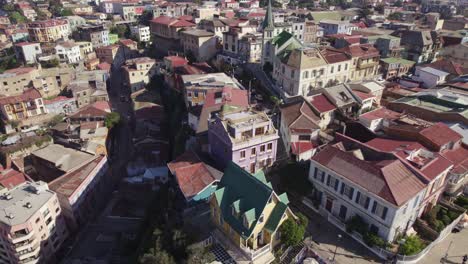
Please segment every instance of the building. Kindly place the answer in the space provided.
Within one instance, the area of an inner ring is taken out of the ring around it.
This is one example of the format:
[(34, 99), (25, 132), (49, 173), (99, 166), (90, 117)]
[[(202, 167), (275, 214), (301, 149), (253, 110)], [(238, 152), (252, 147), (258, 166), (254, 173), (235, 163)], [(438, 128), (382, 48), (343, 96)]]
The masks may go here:
[(441, 49), (440, 55), (444, 58), (453, 62), (461, 64), (463, 67), (467, 67), (468, 69), (468, 42), (467, 42), (456, 45), (454, 45), (446, 47), (442, 50)]
[(138, 41), (143, 42), (150, 42), (151, 38), (150, 32), (150, 28), (149, 26), (137, 25), (135, 26), (131, 26), (130, 29), (132, 35), (136, 37)]
[(243, 33), (236, 30), (232, 29), (222, 33), (223, 37), (223, 46), (223, 55), (227, 55), (231, 61), (236, 58), (241, 64), (244, 61), (252, 62), (256, 62), (261, 60), (262, 50), (262, 39), (261, 34), (255, 33)]
[(100, 155), (70, 171), (49, 183), (49, 188), (56, 193), (66, 222), (69, 230), (73, 231), (77, 231), (81, 226), (86, 225), (89, 220), (100, 213), (99, 209), (105, 203), (102, 198), (111, 193), (112, 179), (108, 173), (109, 166), (106, 157)]
[(440, 84), (445, 83), (446, 79), (446, 78), (449, 74), (449, 73), (429, 67), (425, 67), (417, 66), (414, 74), (411, 78), (416, 81), (422, 82), (422, 86), (425, 88), (433, 88)]
[(236, 89), (243, 88), (236, 80), (228, 76), (224, 73), (211, 73), (207, 74), (199, 74), (183, 75), (181, 76), (184, 88), (183, 87), (184, 98), (187, 108), (192, 107), (198, 105), (203, 105), (205, 101), (208, 91), (216, 89), (221, 89), (225, 87), (232, 87)]
[(306, 21), (304, 24), (304, 29), (303, 42), (307, 44), (308, 43), (319, 43), (323, 37), (324, 33), (322, 28), (319, 25), (319, 24), (313, 21)]
[(150, 27), (151, 33), (154, 37), (155, 43), (158, 43), (156, 47), (158, 49), (165, 50), (166, 53), (168, 49), (169, 50), (182, 50), (180, 39), (180, 31), (185, 30), (196, 28), (196, 24), (189, 21), (184, 20), (166, 16), (159, 16), (150, 21)]
[(38, 90), (41, 94), (43, 98), (48, 98), (56, 96), (68, 85), (75, 76), (75, 69), (61, 64), (61, 67), (43, 68), (39, 71), (39, 75), (35, 77), (32, 81), (32, 86)]
[(55, 42), (58, 40), (66, 40), (69, 36), (71, 34), (70, 27), (67, 20), (50, 19), (48, 20), (36, 21), (28, 24), (28, 31), (31, 41), (36, 42)]
[(315, 112), (312, 106), (304, 99), (301, 96), (300, 99), (290, 103), (281, 106), (281, 114), (280, 133), (287, 152), (297, 161), (308, 160), (314, 155), (317, 150), (317, 148), (320, 144), (319, 137), (319, 133), (322, 128), (326, 128), (326, 124), (322, 123), (320, 117)]
[(75, 41), (64, 41), (66, 42), (61, 42), (57, 43), (55, 47), (56, 53), (59, 58), (60, 61), (69, 64), (78, 64), (83, 58), (81, 55), (81, 51), (80, 46), (79, 44), (74, 42)]
[(76, 30), (77, 30), (78, 26), (80, 26), (86, 24), (86, 19), (80, 16), (76, 16), (75, 15), (71, 16), (65, 16), (64, 19), (66, 19), (68, 22), (70, 27), (70, 31), (72, 32)]
[(402, 115), (397, 112), (381, 107), (383, 108), (378, 108), (374, 110), (370, 111), (359, 116), (359, 122), (368, 129), (373, 132), (377, 132), (382, 130), (388, 127), (396, 120)]
[(326, 19), (322, 20), (320, 20), (319, 25), (323, 30), (323, 34), (325, 35), (344, 34), (350, 35), (352, 31), (352, 23), (351, 25), (349, 21), (341, 21)]
[(68, 88), (72, 93), (74, 98), (76, 99), (77, 107), (80, 108), (87, 106), (96, 102), (103, 101), (108, 101), (109, 99), (106, 88), (105, 80), (104, 82), (94, 80), (78, 80), (80, 81), (75, 81), (69, 84)]
[[(219, 241), (229, 241), (246, 256), (241, 259), (236, 259), (237, 262), (258, 263), (270, 263), (275, 258), (272, 254), (274, 247), (280, 243), (281, 235), (279, 229), (283, 222), (289, 219), (295, 219), (296, 217), (288, 207), (289, 201), (286, 193), (280, 195), (276, 194), (262, 172), (252, 175), (237, 165), (231, 162), (229, 163), (219, 184), (210, 201), (211, 215), (211, 220), (216, 226), (215, 236), (218, 236)], [(264, 262), (254, 262), (260, 259)]]
[(202, 62), (207, 61), (214, 57), (217, 52), (217, 39), (213, 33), (205, 30), (197, 29), (191, 29), (189, 30), (185, 30), (180, 33), (181, 44), (184, 52), (187, 56), (191, 56), (198, 61)]
[(14, 46), (15, 50), (16, 58), (26, 64), (33, 64), (37, 62), (37, 56), (43, 53), (40, 44), (40, 43), (19, 42), (21, 43), (16, 43)]
[(385, 58), (380, 60), (381, 66), (381, 70), (383, 74), (383, 79), (388, 80), (390, 80), (401, 77), (407, 74), (411, 68), (415, 65), (414, 61), (407, 60), (400, 58), (388, 57), (390, 58)]
[(208, 128), (208, 136), (210, 148), (210, 154), (215, 161), (223, 167), (232, 161), (249, 172), (254, 173), (269, 167), (276, 161), (276, 154), (278, 137), (278, 132), (269, 118), (265, 113), (256, 111), (251, 109), (245, 109), (233, 107), (224, 107), (222, 111), (209, 121)]
[(338, 83), (346, 83), (349, 79), (349, 74), (352, 61), (350, 55), (332, 48), (320, 47), (322, 48), (304, 48), (286, 49), (279, 53), (276, 57), (273, 70), (273, 76), (281, 93), (291, 96), (301, 95), (306, 96), (314, 90), (331, 86)]
[(59, 96), (52, 99), (46, 100), (44, 100), (45, 110), (46, 108), (47, 113), (55, 114), (57, 115), (61, 114), (65, 115), (70, 114), (75, 112), (77, 108), (77, 104), (75, 99), (74, 98), (70, 98), (63, 96)]
[(2, 215), (0, 219), (3, 228), (2, 237), (4, 250), (0, 250), (0, 255), (4, 262), (9, 263), (35, 263), (53, 261), (55, 256), (63, 243), (68, 237), (68, 233), (58, 201), (57, 195), (49, 189), (46, 183), (42, 182), (26, 182), (8, 190), (3, 187), (2, 192), (3, 197), (0, 201), (0, 207), (4, 213)]
[(77, 26), (77, 30), (78, 34), (75, 39), (78, 39), (83, 41), (87, 41), (91, 42), (94, 48), (98, 48), (104, 46), (106, 46), (110, 44), (109, 39), (109, 31), (105, 28), (103, 24), (82, 24), (84, 25)]
[(200, 21), (200, 23), (199, 23), (202, 28), (203, 29), (214, 33), (217, 38), (221, 39), (223, 38), (223, 33), (228, 31), (229, 29), (229, 25), (227, 21), (219, 18), (220, 17), (213, 17), (212, 19), (208, 19)]
[(343, 226), (345, 222), (353, 217), (358, 216), (369, 226), (369, 230), (387, 241), (392, 241), (400, 234), (404, 234), (412, 225), (417, 217), (421, 215), (424, 208), (422, 204), (426, 190), (426, 185), (408, 168), (397, 158), (382, 154), (378, 156), (373, 153), (357, 148), (347, 148), (342, 142), (327, 147), (315, 155), (311, 160), (309, 179), (316, 189), (314, 194), (319, 204), (319, 209), (322, 215), (326, 216), (330, 222)]
[(400, 42), (402, 47), (404, 47), (403, 56), (406, 60), (411, 60), (417, 63), (430, 63), (434, 61), (437, 57), (439, 53), (441, 46), (441, 39), (436, 31), (422, 30), (405, 30), (401, 31), (397, 31), (391, 35), (393, 35), (401, 38)]
[(101, 63), (105, 62), (110, 64), (112, 65), (114, 61), (114, 60), (118, 53), (120, 48), (120, 46), (116, 44), (111, 44), (113, 45), (110, 45), (98, 47), (95, 50), (97, 58), (99, 59)]
[(18, 68), (7, 70), (0, 74), (0, 94), (6, 96), (10, 96), (22, 94), (25, 90), (29, 89), (32, 80), (36, 78), (39, 74), (39, 70), (33, 67), (22, 67)]
[(393, 57), (400, 57), (401, 52), (403, 49), (400, 45), (400, 43), (401, 39), (397, 37), (390, 35), (386, 34), (384, 35), (372, 35), (361, 38), (361, 43), (366, 43), (371, 44), (379, 51), (382, 58)]
[(379, 66), (380, 53), (376, 48), (369, 44), (361, 44), (359, 45), (353, 45), (342, 48), (341, 50), (351, 55), (352, 61), (349, 72), (348, 80), (353, 81), (358, 81), (371, 80), (375, 79), (380, 75)]
[[(12, 123), (16, 123), (17, 126), (21, 127), (24, 122), (25, 124), (27, 119), (32, 118), (43, 115), (47, 113), (45, 108), (43, 102), (41, 95), (38, 90), (33, 88), (24, 91), (21, 95), (9, 96), (0, 98), (0, 109), (3, 121), (6, 122), (6, 125), (13, 126)], [(41, 120), (37, 120), (38, 122)]]
[(188, 205), (193, 205), (197, 203), (208, 201), (216, 189), (223, 173), (203, 162), (195, 152), (191, 151), (187, 151), (169, 163), (167, 165), (171, 173), (175, 178), (179, 187), (180, 191), (185, 198)]
[(121, 67), (124, 69), (124, 70), (127, 83), (130, 88), (131, 92), (134, 92), (144, 88), (150, 82), (152, 78), (156, 73), (156, 69), (155, 60), (148, 57), (142, 57), (138, 58), (132, 59), (125, 61), (125, 65)]

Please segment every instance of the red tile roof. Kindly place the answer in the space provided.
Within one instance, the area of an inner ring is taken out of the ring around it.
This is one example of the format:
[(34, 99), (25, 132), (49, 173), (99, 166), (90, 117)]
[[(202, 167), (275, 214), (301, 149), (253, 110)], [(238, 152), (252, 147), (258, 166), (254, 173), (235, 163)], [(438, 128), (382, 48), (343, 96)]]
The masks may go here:
[(187, 61), (184, 57), (174, 56), (166, 56), (168, 57), (164, 57), (164, 59), (169, 61), (170, 63), (171, 61), (171, 65), (173, 68), (183, 66), (188, 64), (188, 59)]
[(362, 44), (360, 45), (355, 45), (349, 46), (339, 49), (340, 50), (348, 53), (353, 57), (366, 58), (377, 57), (381, 56), (378, 50), (370, 44)]
[(172, 17), (166, 16), (158, 16), (160, 17), (153, 18), (151, 21), (151, 23), (161, 24), (168, 25), (168, 26), (174, 22), (178, 20), (177, 19)]
[(413, 141), (407, 141), (397, 140), (382, 138), (375, 138), (371, 140), (366, 142), (365, 144), (378, 150), (386, 152), (405, 151), (410, 151), (419, 149), (424, 148), (420, 143)]
[(170, 26), (175, 27), (190, 27), (195, 26), (197, 25), (193, 23), (188, 21), (182, 20), (178, 20), (178, 21), (170, 25)]
[(291, 152), (296, 155), (309, 151), (317, 147), (317, 144), (313, 143), (315, 142), (306, 141), (302, 141), (300, 142), (292, 142), (291, 145)]
[(6, 97), (0, 98), (0, 105), (14, 104), (20, 102), (25, 102), (30, 101), (41, 98), (42, 97), (38, 90), (34, 89), (36, 88), (32, 88), (27, 90), (26, 90), (20, 95)]
[(336, 107), (329, 101), (327, 97), (322, 94), (319, 94), (311, 97), (310, 102), (315, 109), (321, 113), (332, 111), (336, 109)]
[(336, 49), (330, 48), (326, 48), (321, 50), (321, 54), (323, 55), (325, 60), (330, 64), (346, 61), (351, 59), (350, 58), (349, 55), (348, 55), (344, 52)]
[(187, 200), (189, 200), (202, 191), (207, 187), (213, 183), (220, 180), (221, 174), (222, 173), (202, 162), (196, 154), (192, 151), (188, 151), (177, 158), (173, 162), (168, 163), (168, 167), (171, 172), (175, 177), (182, 192)]
[(215, 90), (211, 90), (207, 92), (205, 99), (204, 106), (209, 107), (214, 106), (220, 104), (228, 104), (233, 106), (246, 107), (248, 106), (248, 91), (230, 87), (223, 87), (225, 88)]
[(98, 101), (94, 103), (93, 102), (92, 106), (98, 109), (106, 112), (110, 112), (111, 110), (111, 109), (110, 105), (108, 101)]
[(425, 184), (398, 159), (392, 160), (382, 160), (378, 162), (374, 162), (362, 160), (356, 157), (353, 153), (344, 151), (334, 146), (328, 146), (315, 155), (312, 160), (326, 167), (369, 192), (374, 194), (389, 202), (398, 206), (402, 205), (407, 201), (412, 198), (424, 188)]
[(69, 98), (65, 96), (58, 96), (54, 98), (49, 100), (44, 100), (44, 103), (45, 105), (50, 104), (61, 101), (66, 101), (74, 98)]
[(3, 72), (6, 73), (18, 75), (25, 74), (30, 72), (36, 69), (37, 68), (31, 67), (20, 67), (18, 68), (10, 69)]
[(362, 92), (361, 91), (353, 90), (352, 92), (362, 100), (363, 100), (363, 101), (371, 98), (375, 98), (375, 96), (374, 95)]
[(383, 107), (360, 115), (360, 118), (364, 118), (370, 120), (374, 120), (384, 118), (382, 119), (394, 120), (398, 119), (401, 115), (401, 113), (396, 112)]
[(105, 111), (95, 107), (93, 105), (90, 105), (86, 106), (81, 110), (70, 116), (70, 118), (80, 119), (82, 118), (99, 117), (103, 117), (107, 116), (108, 112)]
[(11, 189), (20, 184), (26, 182), (26, 176), (21, 172), (17, 171), (13, 169), (5, 169), (0, 172), (0, 185), (6, 188)]
[(468, 149), (467, 147), (462, 145), (462, 146), (452, 150), (446, 151), (440, 154), (444, 157), (449, 160), (454, 164), (454, 168), (452, 169), (452, 173), (460, 174), (463, 175), (468, 172)]
[(97, 67), (98, 69), (103, 70), (109, 71), (111, 68), (111, 64), (107, 63), (108, 62), (104, 62), (97, 65)]
[(426, 128), (419, 132), (423, 137), (430, 141), (434, 144), (440, 148), (441, 147), (446, 144), (450, 142), (457, 142), (463, 138), (460, 134), (451, 129), (446, 125), (442, 123), (438, 123)]

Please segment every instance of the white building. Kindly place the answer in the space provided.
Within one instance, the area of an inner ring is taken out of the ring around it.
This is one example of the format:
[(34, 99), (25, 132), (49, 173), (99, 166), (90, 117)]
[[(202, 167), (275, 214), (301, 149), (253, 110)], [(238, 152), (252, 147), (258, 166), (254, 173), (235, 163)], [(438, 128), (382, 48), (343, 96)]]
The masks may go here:
[(41, 44), (37, 43), (21, 42), (23, 43), (16, 43), (15, 46), (15, 51), (17, 59), (22, 61), (26, 64), (32, 64), (37, 62), (37, 55), (42, 54), (42, 50), (40, 45)]
[(150, 40), (150, 27), (148, 26), (139, 25), (135, 26), (130, 26), (131, 34), (134, 36), (141, 42), (149, 42)]
[(61, 42), (56, 45), (55, 47), (56, 53), (59, 58), (60, 62), (65, 62), (71, 64), (75, 64), (82, 60), (80, 48), (80, 44), (73, 42), (75, 41), (64, 41), (66, 42)]
[(419, 66), (417, 67), (416, 68), (415, 73), (413, 77), (414, 80), (422, 82), (424, 87), (427, 88), (433, 88), (440, 84), (444, 83), (449, 73), (442, 71), (429, 67), (423, 67)]

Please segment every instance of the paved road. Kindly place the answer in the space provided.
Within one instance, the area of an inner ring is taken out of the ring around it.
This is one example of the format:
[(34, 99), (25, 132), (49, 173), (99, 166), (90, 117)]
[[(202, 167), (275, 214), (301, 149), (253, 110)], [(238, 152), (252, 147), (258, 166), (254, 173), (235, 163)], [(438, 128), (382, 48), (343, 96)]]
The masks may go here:
[[(464, 230), (458, 233), (454, 233), (450, 234), (447, 238), (433, 248), (423, 259), (418, 262), (418, 264), (431, 264), (444, 263), (440, 260), (444, 257), (448, 249), (448, 257), (446, 263), (449, 264), (461, 264), (463, 255), (468, 254), (468, 228), (465, 228)], [(452, 244), (449, 250), (449, 246), (452, 241)]]

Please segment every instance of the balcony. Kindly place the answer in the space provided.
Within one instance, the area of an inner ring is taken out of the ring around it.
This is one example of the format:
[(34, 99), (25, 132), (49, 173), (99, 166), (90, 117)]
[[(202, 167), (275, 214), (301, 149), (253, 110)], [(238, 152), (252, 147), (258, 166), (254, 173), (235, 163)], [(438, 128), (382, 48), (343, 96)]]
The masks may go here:
[(373, 67), (379, 64), (379, 61), (377, 60), (372, 59), (368, 61), (366, 60), (359, 60), (358, 63), (357, 67), (360, 69), (364, 69)]
[(18, 253), (31, 247), (32, 245), (33, 247), (38, 243), (35, 243), (36, 240), (34, 236), (33, 238), (29, 239), (22, 242), (16, 243), (14, 245), (15, 251)]
[[(38, 244), (36, 244), (35, 247), (25, 251), (21, 253), (17, 253), (16, 255), (19, 259), (20, 261), (27, 260), (32, 258), (33, 259), (37, 259), (37, 258), (39, 254), (40, 249), (40, 245)], [(28, 263), (27, 261), (26, 263)]]
[(253, 261), (260, 258), (261, 257), (268, 254), (269, 252), (271, 255), (271, 244), (268, 243), (262, 247), (255, 250), (252, 249), (248, 247), (241, 246), (242, 251), (246, 254), (249, 259)]
[(11, 234), (11, 236), (13, 244), (14, 244), (30, 239), (34, 236), (34, 232), (25, 233), (21, 233), (17, 232), (18, 233)]

